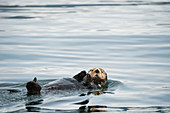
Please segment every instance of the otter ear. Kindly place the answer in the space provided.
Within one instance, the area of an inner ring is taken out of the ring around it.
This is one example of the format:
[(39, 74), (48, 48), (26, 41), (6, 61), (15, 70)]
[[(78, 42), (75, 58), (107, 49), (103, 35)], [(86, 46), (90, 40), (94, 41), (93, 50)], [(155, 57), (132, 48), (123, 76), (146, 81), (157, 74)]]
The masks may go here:
[(37, 82), (37, 78), (36, 77), (32, 80), (35, 82)]

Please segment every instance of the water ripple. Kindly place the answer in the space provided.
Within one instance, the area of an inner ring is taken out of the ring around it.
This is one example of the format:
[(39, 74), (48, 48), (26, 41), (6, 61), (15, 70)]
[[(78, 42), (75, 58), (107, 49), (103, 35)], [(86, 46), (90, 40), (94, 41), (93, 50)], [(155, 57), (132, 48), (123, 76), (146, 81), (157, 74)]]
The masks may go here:
[(24, 16), (12, 16), (10, 17), (2, 17), (5, 19), (31, 19), (36, 17)]
[(106, 6), (133, 6), (148, 5), (169, 5), (170, 3), (170, 2), (155, 2), (141, 3), (140, 2), (138, 3), (124, 4), (122, 3), (120, 4), (116, 3), (118, 4), (63, 4), (57, 5), (59, 4), (53, 5), (0, 5), (0, 8), (10, 8), (25, 7), (47, 7), (45, 8), (56, 7), (56, 8), (59, 7), (69, 7), (67, 8), (72, 7), (88, 7), (93, 6), (91, 7), (98, 6), (103, 6), (101, 7)]

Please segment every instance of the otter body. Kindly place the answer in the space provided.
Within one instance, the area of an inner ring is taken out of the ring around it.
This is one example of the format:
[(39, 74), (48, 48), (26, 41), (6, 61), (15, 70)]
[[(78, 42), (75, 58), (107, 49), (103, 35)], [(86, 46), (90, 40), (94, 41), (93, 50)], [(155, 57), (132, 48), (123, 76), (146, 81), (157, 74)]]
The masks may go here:
[(85, 87), (79, 82), (75, 79), (73, 78), (63, 78), (58, 80), (57, 80), (49, 83), (43, 86), (42, 89), (43, 90), (71, 90), (69, 89), (74, 90), (75, 89), (76, 90), (81, 89), (85, 89)]
[(103, 87), (107, 82), (107, 75), (105, 71), (103, 69), (99, 68), (94, 68), (90, 70), (89, 70), (87, 74), (86, 71), (82, 71), (76, 75), (72, 78), (63, 78), (49, 83), (41, 87), (37, 82), (37, 78), (35, 77), (33, 81), (29, 81), (26, 86), (28, 95), (29, 94), (40, 94), (40, 91), (47, 91), (47, 92), (52, 90), (56, 91), (61, 90), (71, 90), (88, 89), (94, 89)]

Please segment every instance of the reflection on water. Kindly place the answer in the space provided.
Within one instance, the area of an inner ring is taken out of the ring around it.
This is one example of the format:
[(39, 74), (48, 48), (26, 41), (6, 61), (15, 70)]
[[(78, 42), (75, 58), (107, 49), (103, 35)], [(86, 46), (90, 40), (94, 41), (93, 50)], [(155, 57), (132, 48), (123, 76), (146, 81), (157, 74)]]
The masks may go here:
[(89, 106), (85, 107), (87, 106), (82, 106), (79, 108), (79, 112), (82, 113), (95, 112), (107, 112), (107, 111), (103, 109), (103, 110), (99, 108), (107, 108), (107, 106), (104, 106), (98, 105), (96, 106)]
[[(170, 73), (170, 20), (170, 0), (120, 0), (93, 0), (93, 2), (88, 0), (43, 0), (39, 1), (31, 0), (21, 0), (0, 0), (0, 93), (0, 111), (5, 112), (57, 112), (65, 113), (66, 112), (72, 113), (79, 112), (154, 112), (170, 112), (170, 81), (169, 77)], [(25, 83), (37, 77), (41, 86), (59, 78), (67, 77), (71, 77), (79, 72), (83, 70), (87, 71), (95, 67), (101, 67), (107, 72), (109, 80), (107, 86), (102, 89), (87, 91), (52, 92), (35, 96), (26, 96)]]

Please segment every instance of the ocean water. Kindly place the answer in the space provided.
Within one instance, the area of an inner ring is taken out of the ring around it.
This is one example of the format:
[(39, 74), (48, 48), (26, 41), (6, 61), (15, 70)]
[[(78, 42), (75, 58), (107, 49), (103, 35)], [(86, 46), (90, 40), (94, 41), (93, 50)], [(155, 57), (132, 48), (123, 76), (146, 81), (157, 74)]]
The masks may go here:
[[(90, 0), (36, 0), (1, 0), (0, 3), (0, 112), (49, 112), (72, 113), (102, 112), (113, 113), (113, 112), (146, 113), (154, 112), (166, 113), (170, 112), (170, 7), (170, 0)], [(94, 67), (101, 67), (108, 73), (108, 88), (104, 90), (84, 90), (74, 91), (52, 92), (45, 94), (31, 96), (27, 96), (25, 86), (27, 82), (37, 76), (39, 84), (43, 85), (52, 81), (65, 77), (71, 77), (83, 70), (87, 71)]]

